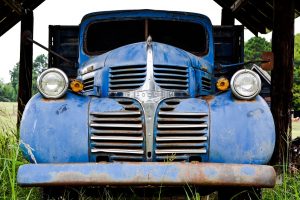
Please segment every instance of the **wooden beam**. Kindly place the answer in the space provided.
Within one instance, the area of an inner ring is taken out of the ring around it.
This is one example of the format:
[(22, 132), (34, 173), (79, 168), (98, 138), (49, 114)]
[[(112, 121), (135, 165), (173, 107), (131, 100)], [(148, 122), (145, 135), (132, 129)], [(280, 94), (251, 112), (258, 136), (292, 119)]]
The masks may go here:
[(10, 0), (1, 0), (4, 1), (6, 5), (7, 5), (15, 12), (20, 15), (22, 15), (22, 9), (21, 4), (20, 6), (17, 2)]
[(221, 25), (234, 25), (234, 20), (235, 20), (233, 15), (230, 9), (223, 8), (222, 11), (221, 21)]
[(295, 0), (289, 0), (284, 1), (280, 0), (273, 0), (274, 14), (272, 44), (272, 50), (274, 54), (274, 66), (271, 76), (272, 74), (271, 104), (271, 108), (275, 123), (276, 135), (276, 141), (275, 150), (271, 162), (272, 165), (279, 166), (279, 171), (282, 170), (282, 165), (288, 164), (288, 146), (291, 139), (291, 120), (292, 98), (293, 74), (294, 41), (294, 6)]
[(231, 6), (230, 8), (232, 12), (238, 12), (241, 8), (247, 4), (248, 0), (236, 0)]
[(29, 100), (31, 98), (32, 78), (33, 52), (33, 44), (29, 42), (26, 41), (26, 34), (31, 33), (32, 35), (33, 31), (33, 13), (31, 10), (27, 10), (24, 14), (21, 21), (21, 33), (20, 52), (20, 56), (19, 77), (18, 98), (18, 111), (17, 126), (19, 127), (23, 112), (26, 104)]

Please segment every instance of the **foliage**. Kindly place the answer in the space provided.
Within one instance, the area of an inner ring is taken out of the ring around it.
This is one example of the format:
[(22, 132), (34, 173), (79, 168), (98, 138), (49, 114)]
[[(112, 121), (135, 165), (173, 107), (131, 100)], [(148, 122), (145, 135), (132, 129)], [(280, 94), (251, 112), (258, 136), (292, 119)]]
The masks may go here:
[(259, 37), (252, 37), (252, 38), (248, 40), (245, 44), (244, 52), (245, 56), (245, 61), (261, 60), (261, 56), (262, 52), (272, 51), (271, 50), (271, 43), (267, 41), (263, 38)]
[(300, 67), (300, 33), (299, 33), (295, 35), (295, 39), (294, 54), (294, 58), (295, 66)]
[(293, 106), (294, 110), (300, 110), (300, 66), (296, 66), (295, 64), (294, 71), (294, 75), (293, 92)]
[(16, 98), (16, 94), (11, 84), (12, 83), (6, 83), (8, 84), (3, 83), (0, 79), (0, 101), (5, 102), (14, 101)]
[(300, 110), (300, 33), (299, 33), (295, 35), (295, 39), (294, 56), (294, 75), (293, 92), (293, 106), (294, 110)]
[[(5, 101), (6, 98), (9, 101), (16, 101), (17, 99), (18, 90), (19, 76), (19, 63), (16, 63), (16, 64), (11, 71), (10, 69), (10, 78), (11, 82), (8, 84), (4, 84), (0, 82), (0, 101)], [(47, 56), (46, 56), (42, 54), (38, 56), (34, 60), (33, 64), (32, 81), (32, 95), (36, 94), (38, 91), (36, 85), (36, 81), (39, 74), (44, 70), (48, 68), (47, 60)], [(8, 95), (11, 98), (7, 98)], [(3, 94), (5, 91), (5, 95)], [(6, 86), (5, 87), (5, 88), (2, 87)]]
[(44, 70), (48, 68), (48, 63), (47, 59), (49, 59), (44, 54), (40, 54), (42, 55), (37, 56), (33, 63), (33, 67), (32, 80), (32, 95), (36, 94), (38, 92), (37, 87), (37, 78)]

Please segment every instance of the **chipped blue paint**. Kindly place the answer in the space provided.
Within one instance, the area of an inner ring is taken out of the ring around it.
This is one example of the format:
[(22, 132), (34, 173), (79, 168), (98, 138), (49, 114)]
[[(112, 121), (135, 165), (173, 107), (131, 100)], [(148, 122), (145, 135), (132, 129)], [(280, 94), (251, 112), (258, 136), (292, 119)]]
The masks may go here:
[(246, 175), (250, 176), (254, 176), (255, 174), (255, 170), (253, 168), (249, 167), (246, 167), (242, 168), (241, 172)]
[[(71, 162), (86, 162), (89, 160), (88, 155), (88, 137), (87, 133), (88, 129), (88, 108), (90, 97), (81, 96), (68, 92), (63, 99), (55, 100), (49, 100), (45, 99), (39, 94), (35, 95), (28, 103), (26, 106), (21, 123), (20, 132), (21, 144), (21, 148), (26, 157), (32, 162), (34, 162), (32, 156), (33, 156), (37, 163), (48, 163)], [(32, 150), (32, 155), (29, 150), (30, 147)]]
[(273, 153), (275, 142), (275, 130), (272, 116), (268, 106), (264, 100), (258, 95), (255, 100), (247, 101), (240, 101), (235, 99), (230, 92), (228, 92), (215, 96), (209, 103), (211, 114), (210, 146), (209, 159), (211, 162), (240, 163), (263, 164), (269, 161)]

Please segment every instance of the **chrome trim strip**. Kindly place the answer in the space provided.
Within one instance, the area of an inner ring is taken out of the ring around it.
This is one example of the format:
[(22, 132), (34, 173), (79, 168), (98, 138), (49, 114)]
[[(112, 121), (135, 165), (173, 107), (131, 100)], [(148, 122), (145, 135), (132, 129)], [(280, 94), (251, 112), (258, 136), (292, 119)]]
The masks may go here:
[(144, 154), (144, 151), (142, 150), (126, 149), (100, 149), (96, 148), (98, 149), (92, 149), (91, 152), (93, 153), (97, 153), (101, 152), (106, 153), (116, 153), (131, 154), (140, 154), (140, 155)]
[(143, 137), (129, 137), (123, 136), (125, 137), (119, 136), (91, 136), (91, 139), (94, 140), (112, 140), (127, 141), (143, 141)]
[(209, 126), (206, 124), (158, 124), (158, 128), (162, 128), (162, 129), (166, 128), (170, 129), (168, 128), (173, 128), (171, 129), (176, 128), (206, 128)]
[(155, 151), (157, 155), (158, 154), (170, 154), (174, 153), (174, 154), (178, 153), (191, 154), (196, 154), (201, 153), (199, 154), (206, 153), (207, 153), (207, 150), (203, 148), (204, 149), (193, 149), (195, 150), (191, 149), (173, 149), (157, 150)]
[(196, 112), (198, 113), (194, 112), (175, 112), (171, 111), (173, 112), (167, 112), (161, 111), (160, 110), (159, 115), (163, 115), (178, 116), (208, 116), (208, 113), (200, 112)]
[(156, 141), (206, 141), (207, 139), (207, 137), (205, 136), (201, 136), (199, 137), (156, 137)]
[(117, 124), (119, 123), (115, 124), (105, 124), (91, 123), (90, 126), (93, 127), (111, 128), (117, 127), (118, 128), (142, 128), (142, 124)]
[(135, 111), (131, 112), (129, 111), (123, 112), (125, 111), (121, 112), (123, 111), (119, 112), (92, 112), (89, 114), (94, 115), (101, 115), (108, 116), (123, 115), (125, 116), (130, 115), (139, 115), (142, 113), (139, 111)]

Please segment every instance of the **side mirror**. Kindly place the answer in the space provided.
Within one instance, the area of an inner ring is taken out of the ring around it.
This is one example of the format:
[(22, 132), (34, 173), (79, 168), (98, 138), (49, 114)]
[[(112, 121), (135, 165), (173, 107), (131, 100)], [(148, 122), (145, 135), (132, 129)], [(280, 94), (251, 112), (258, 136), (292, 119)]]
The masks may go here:
[(262, 60), (267, 61), (269, 61), (264, 63), (261, 64), (261, 68), (267, 71), (271, 71), (273, 69), (274, 61), (274, 56), (273, 52), (264, 52), (263, 54), (262, 52), (261, 58)]

